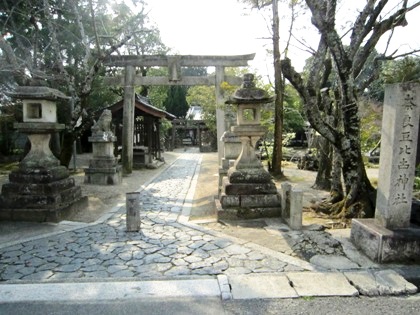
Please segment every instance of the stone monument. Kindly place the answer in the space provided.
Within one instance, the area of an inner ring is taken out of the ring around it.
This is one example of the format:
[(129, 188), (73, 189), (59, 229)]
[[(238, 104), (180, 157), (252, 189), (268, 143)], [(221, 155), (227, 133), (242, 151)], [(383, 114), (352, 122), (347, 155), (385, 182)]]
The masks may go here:
[(23, 122), (13, 125), (21, 132), (27, 134), (32, 147), (29, 152), (20, 163), (18, 170), (12, 171), (9, 175), (9, 182), (3, 185), (0, 203), (0, 220), (18, 221), (59, 222), (72, 212), (79, 210), (80, 204), (88, 199), (82, 197), (81, 188), (75, 185), (74, 179), (70, 177), (67, 168), (60, 165), (60, 161), (54, 156), (50, 149), (49, 144), (52, 133), (64, 129), (64, 125), (57, 123), (57, 100), (67, 100), (68, 98), (62, 92), (46, 87), (25, 86), (16, 88), (16, 92), (9, 94), (14, 98), (23, 100)]
[(92, 142), (93, 152), (93, 157), (89, 163), (89, 168), (85, 168), (85, 177), (84, 181), (86, 184), (109, 185), (121, 184), (122, 180), (121, 166), (118, 164), (118, 160), (114, 155), (114, 143), (117, 139), (111, 129), (112, 114), (110, 110), (104, 110), (98, 120), (91, 129), (92, 135), (88, 140)]
[(381, 137), (381, 148), (375, 219), (353, 219), (351, 234), (352, 241), (369, 257), (377, 262), (420, 261), (420, 227), (410, 223), (414, 177), (415, 175), (417, 142), (419, 129), (420, 85), (416, 83), (405, 83), (386, 86)]
[(232, 127), (231, 130), (241, 141), (241, 153), (234, 163), (229, 169), (227, 175), (223, 180), (220, 201), (221, 208), (218, 212), (219, 219), (238, 219), (242, 218), (246, 219), (251, 218), (280, 216), (281, 212), (280, 196), (270, 174), (266, 171), (256, 155), (255, 147), (256, 141), (260, 139), (266, 132), (266, 128), (262, 126), (260, 122), (261, 114), (261, 105), (272, 101), (274, 97), (270, 97), (264, 90), (255, 87), (254, 78), (252, 74), (245, 74), (242, 85), (226, 103), (237, 105), (237, 125)]

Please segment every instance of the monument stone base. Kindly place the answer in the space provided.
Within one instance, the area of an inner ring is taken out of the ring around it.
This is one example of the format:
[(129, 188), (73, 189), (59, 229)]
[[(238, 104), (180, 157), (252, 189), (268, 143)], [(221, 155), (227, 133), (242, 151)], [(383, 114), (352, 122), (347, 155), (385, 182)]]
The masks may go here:
[(374, 261), (380, 263), (403, 262), (420, 262), (420, 227), (412, 225), (412, 227), (392, 230), (387, 229), (376, 224), (374, 219), (352, 219), (351, 237), (351, 241), (367, 256)]
[(87, 168), (83, 171), (85, 171), (84, 184), (103, 185), (118, 185), (122, 183), (122, 171), (121, 166), (117, 166), (113, 168), (106, 168), (102, 169), (96, 168)]
[(121, 184), (122, 180), (122, 166), (117, 164), (118, 160), (114, 157), (94, 157), (89, 164), (89, 168), (84, 169), (85, 174), (84, 181), (85, 184), (104, 185), (117, 185)]
[(15, 221), (50, 222), (58, 222), (65, 219), (70, 215), (81, 210), (83, 206), (87, 204), (87, 197), (82, 197), (81, 188), (75, 185), (74, 179), (69, 177), (67, 168), (60, 166), (55, 167), (31, 169), (21, 169), (11, 172), (9, 176), (9, 183), (3, 184), (0, 206), (0, 220)]
[[(239, 206), (222, 206), (221, 201), (224, 200), (224, 201), (229, 200), (232, 204), (241, 202), (241, 198), (239, 195), (237, 198), (230, 196), (222, 195), (220, 199), (215, 198), (215, 204), (218, 216), (218, 220), (234, 220), (251, 219), (255, 219), (273, 217), (280, 217), (281, 213), (280, 201), (270, 198), (273, 206), (251, 206), (247, 207)], [(254, 198), (256, 197), (260, 200), (261, 195), (254, 196), (249, 196), (248, 201), (255, 200)]]

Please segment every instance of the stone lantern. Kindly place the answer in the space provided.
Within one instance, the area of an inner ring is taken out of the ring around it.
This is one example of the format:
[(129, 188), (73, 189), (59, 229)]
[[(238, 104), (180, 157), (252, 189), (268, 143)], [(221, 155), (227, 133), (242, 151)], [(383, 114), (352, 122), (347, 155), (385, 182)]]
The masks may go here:
[(266, 128), (261, 125), (261, 105), (272, 101), (273, 97), (269, 96), (266, 91), (255, 87), (254, 78), (253, 74), (245, 74), (242, 85), (226, 103), (237, 105), (237, 125), (232, 127), (231, 130), (236, 136), (240, 138), (242, 148), (239, 156), (228, 170), (227, 175), (223, 180), (220, 201), (221, 208), (218, 212), (219, 218), (233, 219), (238, 218), (251, 218), (281, 216), (281, 210), (280, 196), (270, 174), (266, 171), (256, 155), (255, 147), (256, 143), (266, 132)]
[(64, 94), (57, 90), (46, 87), (25, 86), (17, 88), (15, 92), (10, 94), (13, 98), (22, 100), (23, 106), (23, 122), (14, 124), (14, 128), (27, 135), (31, 144), (31, 148), (29, 152), (20, 163), (18, 170), (11, 172), (9, 176), (9, 182), (3, 185), (0, 200), (0, 219), (18, 221), (36, 221), (40, 222), (47, 221), (57, 222), (74, 209), (73, 205), (82, 200), (80, 187), (75, 186), (74, 179), (69, 177), (67, 168), (60, 165), (60, 161), (54, 156), (50, 149), (49, 144), (52, 133), (64, 129), (65, 125), (57, 123), (57, 100), (69, 100)]

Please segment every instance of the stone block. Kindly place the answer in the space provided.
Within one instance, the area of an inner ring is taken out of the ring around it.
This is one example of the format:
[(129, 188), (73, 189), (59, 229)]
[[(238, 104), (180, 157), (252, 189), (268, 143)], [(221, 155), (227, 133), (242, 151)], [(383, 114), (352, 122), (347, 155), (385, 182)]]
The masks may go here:
[(121, 166), (118, 166), (110, 168), (91, 168), (85, 169), (85, 175), (84, 182), (85, 184), (104, 185), (117, 185), (121, 184), (122, 180), (122, 173)]
[(88, 198), (85, 196), (73, 200), (69, 203), (58, 205), (48, 208), (12, 208), (0, 209), (0, 221), (4, 220), (11, 221), (45, 222), (59, 222), (66, 219), (71, 215), (78, 212), (82, 211), (88, 207)]
[(346, 277), (342, 273), (336, 272), (318, 272), (314, 273), (308, 272), (298, 272), (294, 273), (288, 273), (286, 274), (299, 296), (358, 296), (359, 294), (358, 290), (350, 284)]
[(8, 197), (6, 196), (21, 195), (51, 195), (56, 194), (64, 190), (69, 189), (75, 185), (74, 178), (68, 178), (62, 179), (55, 182), (43, 184), (29, 183), (19, 183), (11, 182), (7, 183), (2, 186), (2, 195)]
[(117, 166), (118, 162), (117, 158), (113, 157), (100, 157), (92, 159), (89, 162), (89, 168), (112, 168)]
[(240, 196), (232, 196), (222, 193), (220, 199), (221, 204), (223, 208), (228, 207), (239, 207), (240, 203)]
[(114, 143), (112, 142), (93, 142), (92, 148), (93, 150), (93, 156), (94, 158), (99, 157), (113, 157), (114, 155)]
[(277, 189), (274, 183), (258, 183), (254, 184), (254, 183), (249, 184), (245, 183), (233, 184), (227, 181), (223, 183), (223, 187), (222, 190), (228, 195), (246, 195), (250, 194), (253, 195), (257, 195), (264, 194), (262, 195), (271, 194), (277, 194)]
[(280, 201), (279, 195), (275, 194), (272, 194), (268, 195), (242, 195), (240, 199), (240, 207), (249, 208), (257, 207), (261, 208), (268, 207), (277, 207), (280, 209), (281, 206)]
[(358, 248), (371, 259), (376, 262), (382, 263), (397, 262), (416, 262), (420, 261), (420, 228), (414, 226), (409, 228), (402, 229), (390, 230), (376, 224), (374, 219), (352, 219), (351, 240), (355, 245)]
[(20, 169), (16, 171), (12, 171), (9, 175), (9, 181), (19, 183), (49, 183), (61, 180), (69, 177), (69, 173), (67, 168), (63, 166), (59, 166), (51, 168), (45, 169), (46, 168), (30, 169)]
[(417, 293), (417, 287), (403, 278), (403, 277), (393, 270), (363, 270), (359, 271), (350, 271), (343, 273), (347, 278), (358, 290), (362, 295), (369, 296), (396, 295), (411, 294)]
[(288, 278), (284, 275), (254, 275), (233, 275), (229, 277), (230, 282), (232, 289), (232, 297), (235, 299), (251, 299), (274, 298), (297, 298), (298, 296), (294, 288), (290, 286)]
[(262, 168), (254, 168), (242, 169), (230, 168), (228, 172), (229, 181), (232, 183), (268, 183), (272, 181), (271, 175), (261, 167)]

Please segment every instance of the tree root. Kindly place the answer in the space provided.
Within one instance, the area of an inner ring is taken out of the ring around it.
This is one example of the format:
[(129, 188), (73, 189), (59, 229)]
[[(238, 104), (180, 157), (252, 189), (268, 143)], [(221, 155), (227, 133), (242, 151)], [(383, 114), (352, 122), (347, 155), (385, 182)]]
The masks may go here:
[[(332, 219), (338, 219), (342, 221), (346, 222), (353, 218), (369, 218), (374, 216), (374, 210), (372, 208), (368, 199), (358, 201), (350, 205), (346, 205), (347, 199), (346, 198), (336, 201), (334, 199), (323, 202), (319, 203), (316, 212), (321, 212), (328, 215)], [(336, 202), (331, 202), (333, 200)]]

